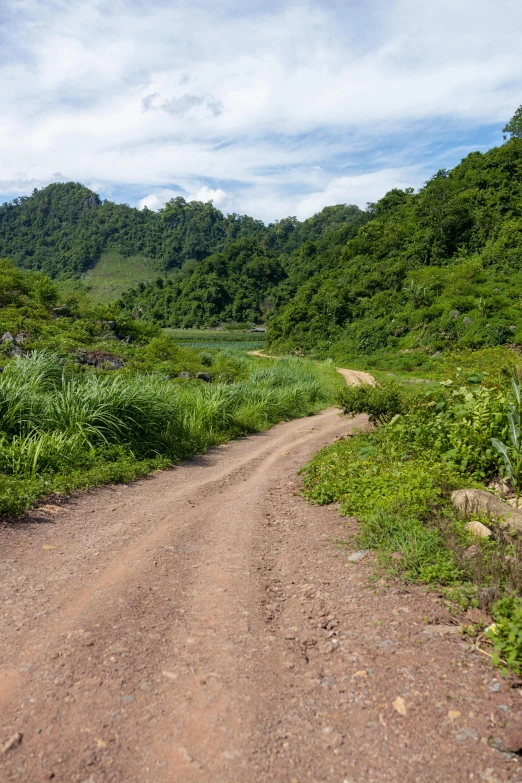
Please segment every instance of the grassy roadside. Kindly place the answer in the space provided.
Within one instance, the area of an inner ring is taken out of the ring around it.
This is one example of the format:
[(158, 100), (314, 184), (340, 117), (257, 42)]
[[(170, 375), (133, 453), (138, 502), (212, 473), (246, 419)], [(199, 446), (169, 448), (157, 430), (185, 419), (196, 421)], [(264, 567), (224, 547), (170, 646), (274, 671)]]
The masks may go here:
[(280, 421), (312, 414), (331, 403), (338, 383), (337, 375), (330, 362), (321, 366), (295, 359), (259, 363), (249, 357), (235, 359), (244, 367), (239, 379), (231, 382), (205, 383), (201, 381), (174, 382), (158, 373), (83, 371), (71, 364), (64, 363), (59, 355), (43, 351), (11, 360), (0, 377), (0, 514), (16, 514), (46, 496), (114, 481), (128, 481), (240, 435), (266, 429)]
[(357, 518), (360, 524), (355, 546), (375, 551), (379, 569), (407, 581), (435, 585), (446, 590), (460, 611), (480, 607), (495, 621), (487, 634), (495, 651), (495, 660), (522, 674), (522, 536), (502, 528), (495, 520), (471, 516), (491, 529), (489, 538), (479, 538), (466, 526), (469, 519), (457, 511), (450, 500), (452, 491), (461, 488), (489, 488), (512, 496), (522, 476), (514, 481), (506, 481), (506, 463), (491, 441), (496, 438), (504, 443), (512, 460), (516, 460), (515, 448), (509, 434), (511, 413), (520, 436), (521, 412), (509, 376), (516, 367), (494, 365), (487, 370), (479, 370), (459, 357), (445, 358), (445, 365), (453, 376), (436, 385), (406, 384), (383, 379), (377, 387), (352, 387), (339, 392), (338, 401), (348, 416), (365, 411), (373, 422), (373, 429), (335, 443), (318, 453), (304, 469), (305, 495), (314, 503), (339, 503), (341, 514)]

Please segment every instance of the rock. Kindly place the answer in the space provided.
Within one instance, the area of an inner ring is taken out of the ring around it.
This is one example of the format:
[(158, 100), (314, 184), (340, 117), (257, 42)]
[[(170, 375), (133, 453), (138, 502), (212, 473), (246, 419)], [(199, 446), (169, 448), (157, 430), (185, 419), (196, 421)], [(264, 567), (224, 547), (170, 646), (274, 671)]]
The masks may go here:
[(190, 374), (188, 372), (184, 371), (185, 372), (180, 372), (178, 375), (178, 377), (188, 379), (190, 378)]
[(361, 561), (368, 553), (367, 549), (366, 550), (358, 551), (353, 553), (347, 557), (348, 562), (357, 563)]
[(23, 738), (23, 734), (21, 732), (17, 732), (11, 736), (7, 741), (2, 748), (2, 753), (4, 754), (13, 749), (21, 744)]
[(472, 325), (473, 322), (471, 318), (467, 316), (463, 318), (463, 323), (465, 326), (469, 326)]
[(52, 309), (52, 314), (56, 317), (69, 317), (71, 314), (69, 308), (64, 304), (61, 305), (57, 307), (53, 308)]
[(212, 381), (212, 377), (210, 374), (203, 372), (197, 372), (196, 377), (196, 378), (205, 382), (210, 382)]
[(507, 751), (513, 753), (520, 753), (522, 750), (522, 719), (516, 719), (513, 723), (509, 723), (507, 727), (507, 731), (503, 739), (504, 746)]
[(393, 559), (398, 561), (403, 560), (405, 559), (405, 555), (401, 552), (393, 552), (390, 557)]
[(424, 633), (431, 635), (444, 635), (461, 634), (461, 626), (457, 625), (440, 625), (433, 624), (424, 629)]
[(479, 554), (480, 550), (479, 546), (476, 544), (474, 544), (470, 546), (465, 550), (464, 549), (463, 555), (466, 559), (470, 559), (475, 557)]
[(484, 490), (476, 489), (461, 489), (453, 492), (451, 497), (453, 505), (464, 514), (482, 514), (501, 521), (501, 526), (511, 527), (522, 532), (522, 511), (514, 509), (495, 495)]
[(0, 343), (3, 344), (9, 342), (11, 343), (14, 342), (14, 338), (12, 334), (9, 332), (5, 332), (7, 333), (4, 333), (0, 340)]
[(477, 740), (478, 738), (477, 734), (472, 728), (465, 727), (455, 734), (455, 739), (460, 742), (465, 741), (469, 739)]
[(485, 525), (478, 521), (470, 521), (465, 524), (466, 529), (475, 535), (481, 538), (488, 538), (492, 535), (492, 531)]
[(22, 344), (28, 340), (29, 340), (31, 336), (29, 332), (27, 331), (21, 331), (19, 332), (18, 332), (14, 339), (14, 341), (18, 344)]
[(405, 701), (402, 697), (398, 696), (394, 701), (392, 705), (397, 712), (401, 715), (406, 716), (408, 711)]
[(80, 349), (77, 354), (77, 359), (80, 364), (108, 370), (116, 370), (121, 369), (124, 365), (124, 360), (109, 353), (102, 351), (88, 351), (85, 349)]
[(466, 620), (474, 624), (478, 624), (487, 625), (489, 622), (489, 618), (487, 614), (483, 610), (476, 608), (472, 608), (467, 610), (465, 616)]

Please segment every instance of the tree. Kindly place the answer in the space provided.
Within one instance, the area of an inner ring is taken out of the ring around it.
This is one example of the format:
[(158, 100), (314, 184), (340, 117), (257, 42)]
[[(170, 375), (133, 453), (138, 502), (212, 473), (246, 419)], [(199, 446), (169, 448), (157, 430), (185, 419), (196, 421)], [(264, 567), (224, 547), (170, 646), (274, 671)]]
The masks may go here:
[(511, 138), (522, 138), (522, 104), (516, 111), (513, 116), (503, 129), (504, 139), (507, 140), (507, 134), (509, 134)]

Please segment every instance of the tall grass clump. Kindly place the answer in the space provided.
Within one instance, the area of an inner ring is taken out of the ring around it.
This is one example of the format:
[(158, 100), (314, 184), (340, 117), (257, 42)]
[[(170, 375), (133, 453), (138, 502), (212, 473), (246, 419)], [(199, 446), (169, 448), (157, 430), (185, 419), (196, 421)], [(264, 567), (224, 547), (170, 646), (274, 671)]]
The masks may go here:
[(66, 362), (54, 353), (40, 351), (11, 360), (0, 377), (0, 513), (18, 513), (40, 497), (55, 491), (67, 491), (109, 481), (128, 480), (206, 449), (235, 436), (264, 429), (279, 421), (312, 413), (331, 402), (337, 379), (330, 365), (322, 367), (298, 360), (245, 360), (244, 379), (234, 383), (227, 382), (207, 383), (196, 381), (180, 384), (154, 373), (107, 372), (81, 369)]

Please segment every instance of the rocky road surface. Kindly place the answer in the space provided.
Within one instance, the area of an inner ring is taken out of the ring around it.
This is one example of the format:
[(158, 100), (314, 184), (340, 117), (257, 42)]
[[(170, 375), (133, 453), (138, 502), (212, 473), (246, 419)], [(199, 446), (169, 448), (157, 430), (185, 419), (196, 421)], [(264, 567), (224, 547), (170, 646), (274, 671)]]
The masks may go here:
[(233, 441), (180, 466), (126, 486), (109, 487), (74, 497), (61, 507), (47, 506), (0, 528), (0, 595), (2, 600), (0, 650), (0, 780), (5, 783), (297, 783), (331, 781), (337, 783), (443, 781), (522, 781), (519, 755), (506, 751), (520, 740), (521, 691), (490, 668), (488, 661), (457, 633), (437, 595), (373, 580), (371, 554), (354, 563), (335, 541), (347, 538), (356, 525), (340, 518), (334, 507), (311, 507), (299, 496), (299, 468), (321, 447), (365, 424), (364, 417), (348, 422), (331, 409), (316, 416), (278, 425), (268, 432)]

